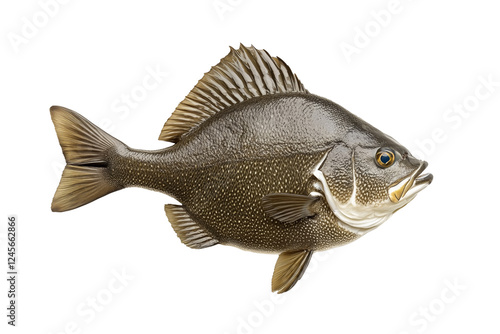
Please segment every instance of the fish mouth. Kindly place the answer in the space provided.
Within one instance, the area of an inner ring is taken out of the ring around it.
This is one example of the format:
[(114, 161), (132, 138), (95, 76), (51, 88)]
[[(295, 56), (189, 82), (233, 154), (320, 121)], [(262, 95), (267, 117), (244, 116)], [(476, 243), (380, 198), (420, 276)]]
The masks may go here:
[(389, 190), (389, 197), (392, 202), (397, 203), (401, 201), (405, 197), (409, 198), (422, 190), (426, 187), (431, 183), (433, 179), (433, 175), (429, 173), (423, 174), (422, 173), (428, 165), (428, 163), (424, 161), (420, 165), (411, 175), (391, 186)]

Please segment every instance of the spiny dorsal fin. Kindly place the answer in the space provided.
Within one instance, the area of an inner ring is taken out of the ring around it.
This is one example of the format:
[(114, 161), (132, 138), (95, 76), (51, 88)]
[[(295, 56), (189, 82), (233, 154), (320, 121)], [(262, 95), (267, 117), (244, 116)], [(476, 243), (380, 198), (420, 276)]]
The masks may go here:
[(308, 93), (297, 77), (281, 59), (272, 57), (264, 50), (257, 50), (252, 46), (248, 48), (240, 44), (240, 48), (236, 50), (232, 48), (227, 56), (221, 59), (220, 63), (213, 67), (203, 77), (179, 105), (165, 124), (158, 139), (176, 143), (187, 132), (218, 112), (241, 102), (255, 97), (272, 94), (292, 92), (299, 92)]
[(164, 206), (166, 214), (173, 228), (178, 236), (184, 244), (191, 248), (199, 249), (209, 247), (219, 243), (219, 241), (211, 236), (206, 230), (197, 223), (193, 221), (189, 214), (186, 211), (183, 206), (168, 204)]
[(314, 252), (310, 250), (299, 250), (297, 251), (289, 251), (281, 253), (276, 263), (272, 279), (272, 290), (273, 292), (277, 291), (279, 294), (290, 290), (302, 276), (306, 269)]

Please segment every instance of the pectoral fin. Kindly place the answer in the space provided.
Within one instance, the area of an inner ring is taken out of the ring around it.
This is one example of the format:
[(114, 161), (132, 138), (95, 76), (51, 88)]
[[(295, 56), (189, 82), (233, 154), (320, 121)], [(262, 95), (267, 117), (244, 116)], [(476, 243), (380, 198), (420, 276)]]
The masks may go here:
[(278, 294), (285, 292), (291, 289), (302, 276), (306, 269), (314, 251), (306, 250), (300, 250), (298, 251), (290, 251), (281, 253), (276, 263), (272, 279), (272, 290), (273, 292), (277, 291)]
[(313, 207), (314, 204), (320, 197), (285, 193), (276, 193), (267, 195), (262, 198), (262, 205), (265, 212), (271, 217), (286, 223), (291, 223), (303, 218), (315, 215)]

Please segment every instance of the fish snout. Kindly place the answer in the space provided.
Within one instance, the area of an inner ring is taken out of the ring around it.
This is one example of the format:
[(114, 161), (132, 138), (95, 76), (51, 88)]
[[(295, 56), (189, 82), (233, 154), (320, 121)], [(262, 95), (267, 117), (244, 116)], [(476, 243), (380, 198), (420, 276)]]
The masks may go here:
[(399, 181), (392, 185), (389, 189), (389, 196), (390, 200), (394, 203), (398, 203), (402, 198), (407, 197), (414, 195), (422, 190), (431, 183), (433, 179), (433, 175), (429, 173), (423, 174), (421, 173), (427, 168), (428, 164), (426, 161), (421, 161), (413, 157), (409, 157), (409, 162), (413, 164), (413, 163), (418, 162), (418, 168), (409, 176), (400, 181)]
[(425, 165), (426, 168), (428, 164), (426, 161), (420, 160), (414, 157), (410, 154), (406, 157), (406, 159), (410, 165), (414, 166), (416, 168), (421, 166), (423, 162)]

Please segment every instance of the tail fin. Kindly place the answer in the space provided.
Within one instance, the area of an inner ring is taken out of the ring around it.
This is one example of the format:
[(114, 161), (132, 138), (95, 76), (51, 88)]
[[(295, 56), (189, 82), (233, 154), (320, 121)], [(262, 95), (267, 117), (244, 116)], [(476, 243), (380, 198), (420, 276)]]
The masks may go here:
[(50, 110), (53, 123), (67, 164), (63, 172), (61, 180), (53, 199), (51, 209), (55, 212), (67, 211), (84, 205), (112, 192), (123, 188), (123, 186), (114, 181), (109, 177), (108, 162), (108, 157), (113, 148), (125, 145), (77, 113), (64, 107), (52, 106)]

